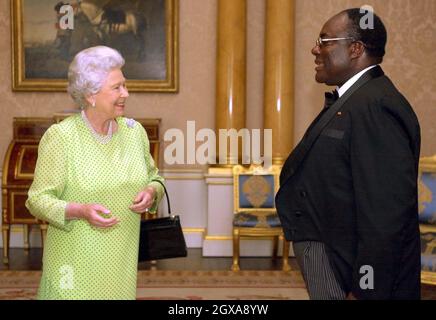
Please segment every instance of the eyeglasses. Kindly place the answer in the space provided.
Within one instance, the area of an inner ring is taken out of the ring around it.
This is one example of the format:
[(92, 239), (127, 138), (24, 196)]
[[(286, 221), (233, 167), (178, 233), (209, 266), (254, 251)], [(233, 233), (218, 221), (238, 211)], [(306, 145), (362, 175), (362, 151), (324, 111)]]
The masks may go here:
[(323, 38), (319, 37), (316, 41), (316, 46), (317, 46), (321, 48), (324, 44), (325, 43), (332, 41), (347, 40), (356, 40), (352, 37), (347, 37), (329, 38)]

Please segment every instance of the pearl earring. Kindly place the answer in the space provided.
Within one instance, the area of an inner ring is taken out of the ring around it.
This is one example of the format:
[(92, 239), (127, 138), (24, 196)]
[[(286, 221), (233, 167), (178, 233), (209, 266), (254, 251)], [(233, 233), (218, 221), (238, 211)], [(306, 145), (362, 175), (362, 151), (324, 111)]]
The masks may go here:
[(92, 103), (92, 107), (95, 107), (96, 104), (94, 100)]

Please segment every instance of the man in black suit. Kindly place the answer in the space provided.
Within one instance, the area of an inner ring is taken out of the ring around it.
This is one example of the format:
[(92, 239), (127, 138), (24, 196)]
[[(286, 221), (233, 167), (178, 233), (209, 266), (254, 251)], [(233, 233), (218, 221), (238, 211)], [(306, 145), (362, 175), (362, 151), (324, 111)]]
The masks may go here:
[(361, 28), (361, 21), (365, 14), (358, 9), (350, 9), (339, 13), (326, 22), (312, 51), (315, 58), (316, 82), (337, 86), (337, 92), (326, 94), (326, 105), (286, 161), (283, 167), (280, 178), (281, 187), (276, 197), (276, 205), (287, 240), (293, 241), (294, 252), (303, 274), (311, 299), (420, 299), (420, 246), (417, 193), (417, 177), (420, 147), (420, 130), (417, 118), (408, 102), (385, 75), (379, 65), (383, 59), (387, 37), (385, 28), (379, 17), (374, 14), (374, 25), (369, 28)]

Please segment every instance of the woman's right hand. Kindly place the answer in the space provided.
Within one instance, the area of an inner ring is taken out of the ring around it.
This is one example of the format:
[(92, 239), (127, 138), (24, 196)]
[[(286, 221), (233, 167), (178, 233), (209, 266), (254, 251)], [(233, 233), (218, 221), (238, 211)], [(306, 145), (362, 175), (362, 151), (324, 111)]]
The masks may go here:
[(66, 208), (66, 213), (67, 219), (83, 219), (87, 220), (90, 225), (100, 228), (108, 228), (115, 225), (120, 221), (115, 217), (111, 217), (111, 213), (108, 209), (101, 205), (97, 204), (85, 204), (69, 203)]

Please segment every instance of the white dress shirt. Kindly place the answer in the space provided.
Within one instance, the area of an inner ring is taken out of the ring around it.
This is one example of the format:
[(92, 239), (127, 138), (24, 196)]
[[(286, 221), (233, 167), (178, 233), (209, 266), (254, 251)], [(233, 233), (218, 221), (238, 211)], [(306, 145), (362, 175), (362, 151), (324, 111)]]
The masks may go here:
[(377, 66), (378, 65), (373, 65), (361, 71), (355, 75), (351, 78), (345, 83), (340, 87), (335, 88), (338, 92), (339, 97), (341, 97), (354, 83), (358, 81), (358, 80), (364, 73)]

